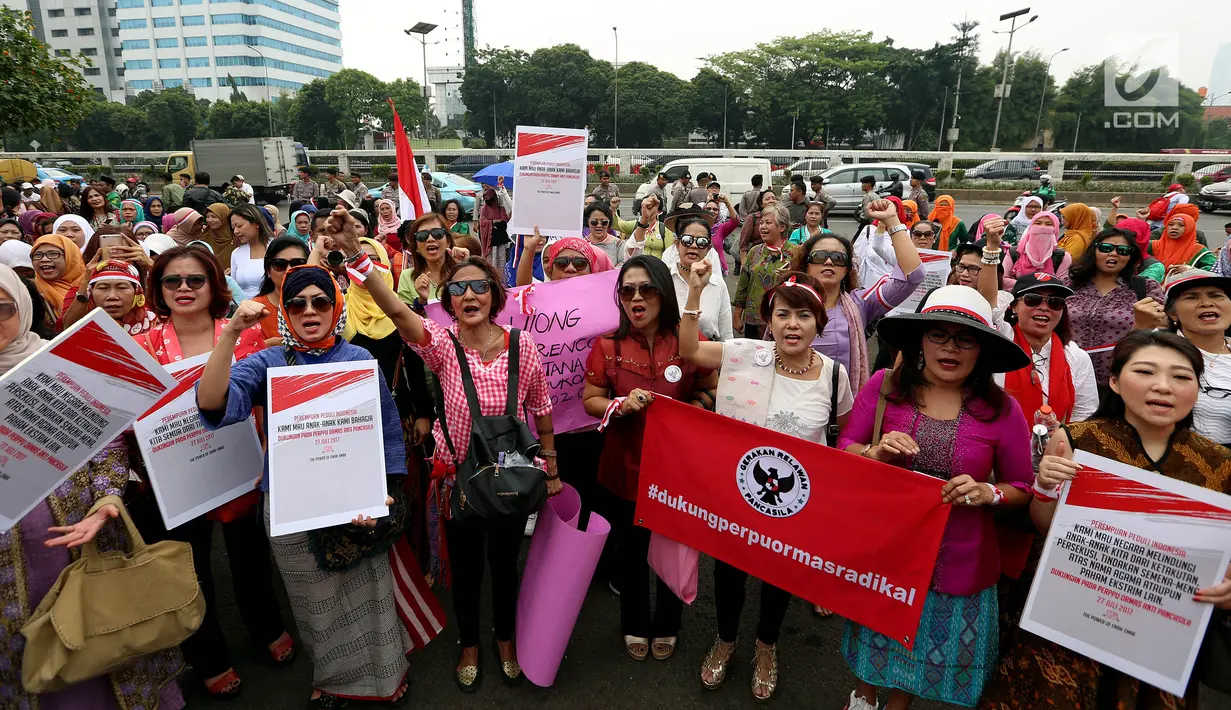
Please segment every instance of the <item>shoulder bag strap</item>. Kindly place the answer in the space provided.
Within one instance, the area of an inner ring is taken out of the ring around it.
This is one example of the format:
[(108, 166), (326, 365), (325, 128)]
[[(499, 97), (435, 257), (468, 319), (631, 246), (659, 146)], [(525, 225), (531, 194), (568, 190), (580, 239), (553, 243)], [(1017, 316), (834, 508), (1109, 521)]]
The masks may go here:
[(509, 333), (508, 368), (509, 383), (507, 393), (506, 416), (516, 417), (518, 399), (520, 352), (519, 342), (521, 329), (511, 329)]
[(827, 428), (827, 441), (829, 446), (836, 446), (839, 433), (839, 427), (837, 423), (838, 414), (837, 409), (839, 402), (839, 382), (840, 368), (837, 360), (831, 360), (832, 371), (831, 384), (831, 392), (829, 418)]
[(1140, 275), (1133, 275), (1130, 280), (1131, 286), (1137, 300), (1140, 301), (1147, 297), (1147, 289), (1146, 278)]
[(482, 416), (481, 408), (476, 389), (474, 385), (472, 372), (469, 367), (467, 358), (463, 348), (455, 335), (450, 331), (446, 331), (453, 343), (461, 374), (462, 383), (464, 388), (470, 413), (473, 418)]
[(875, 445), (880, 442), (882, 435), (883, 418), (887, 402), (887, 396), (891, 386), (891, 378), (896, 374), (896, 370), (892, 370), (887, 371), (881, 385), (877, 405), (874, 422), (873, 435), (871, 444)]

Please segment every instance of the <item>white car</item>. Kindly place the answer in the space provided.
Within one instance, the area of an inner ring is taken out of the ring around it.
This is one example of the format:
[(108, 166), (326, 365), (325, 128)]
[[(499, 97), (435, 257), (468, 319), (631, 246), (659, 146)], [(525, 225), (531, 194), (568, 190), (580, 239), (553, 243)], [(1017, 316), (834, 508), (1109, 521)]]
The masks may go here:
[(806, 158), (797, 161), (788, 166), (787, 168), (773, 171), (772, 175), (776, 178), (785, 176), (788, 171), (792, 175), (799, 174), (803, 174), (806, 180), (812, 176), (819, 174), (829, 168), (829, 160), (826, 158)]
[(888, 187), (896, 180), (901, 181), (904, 185), (910, 181), (910, 170), (906, 165), (899, 163), (868, 163), (836, 166), (821, 173), (824, 183), (826, 193), (835, 200), (834, 211), (852, 213), (857, 212), (863, 200), (863, 192), (860, 179), (869, 175), (876, 179), (874, 190)]

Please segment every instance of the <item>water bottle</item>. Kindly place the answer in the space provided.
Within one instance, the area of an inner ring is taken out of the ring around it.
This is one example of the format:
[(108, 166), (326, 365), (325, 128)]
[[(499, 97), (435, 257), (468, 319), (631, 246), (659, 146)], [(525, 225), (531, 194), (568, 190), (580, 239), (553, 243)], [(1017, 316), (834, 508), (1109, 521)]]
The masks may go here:
[(1031, 431), (1032, 435), (1032, 462), (1034, 470), (1038, 471), (1039, 464), (1052, 434), (1059, 426), (1059, 421), (1051, 407), (1044, 404), (1035, 413)]

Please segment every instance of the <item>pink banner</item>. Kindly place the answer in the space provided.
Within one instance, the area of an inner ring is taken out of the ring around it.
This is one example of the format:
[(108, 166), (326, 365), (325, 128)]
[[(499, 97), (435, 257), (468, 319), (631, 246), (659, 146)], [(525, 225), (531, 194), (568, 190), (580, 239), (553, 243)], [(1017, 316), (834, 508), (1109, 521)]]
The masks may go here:
[[(495, 320), (499, 324), (519, 328), (532, 336), (540, 354), (551, 391), (553, 407), (553, 423), (556, 433), (565, 433), (597, 424), (597, 420), (585, 413), (582, 406), (582, 395), (585, 383), (586, 364), (596, 337), (615, 330), (619, 324), (619, 312), (614, 295), (617, 270), (511, 289), (505, 307)], [(454, 322), (436, 301), (427, 307), (428, 316), (445, 326)]]

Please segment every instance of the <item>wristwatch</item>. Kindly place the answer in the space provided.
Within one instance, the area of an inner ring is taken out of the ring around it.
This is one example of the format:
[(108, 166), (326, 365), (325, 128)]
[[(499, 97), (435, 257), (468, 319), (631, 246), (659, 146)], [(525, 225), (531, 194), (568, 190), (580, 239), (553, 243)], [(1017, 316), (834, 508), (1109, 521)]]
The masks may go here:
[(75, 296), (75, 300), (82, 303), (88, 303), (89, 297), (85, 294), (79, 291)]
[(909, 231), (909, 228), (905, 225), (900, 223), (887, 231), (891, 236), (899, 232)]

